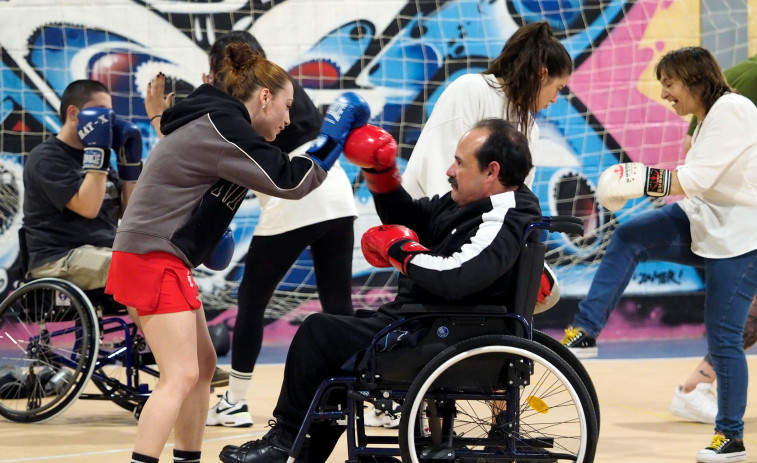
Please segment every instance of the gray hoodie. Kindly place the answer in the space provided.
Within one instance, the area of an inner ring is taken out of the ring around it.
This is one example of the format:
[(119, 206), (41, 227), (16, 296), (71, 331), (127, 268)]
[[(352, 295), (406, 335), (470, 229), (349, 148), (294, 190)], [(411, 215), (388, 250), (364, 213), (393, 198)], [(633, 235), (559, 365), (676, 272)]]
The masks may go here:
[(213, 250), (250, 189), (273, 196), (291, 199), (299, 199), (318, 186), (326, 178), (326, 172), (307, 156), (289, 157), (268, 142), (252, 128), (248, 111), (241, 102), (222, 91), (206, 84), (197, 89), (184, 100), (164, 112), (160, 123), (165, 137), (159, 141), (149, 155), (118, 229), (113, 250), (142, 254), (154, 251), (165, 251), (178, 257), (191, 267), (199, 266)]

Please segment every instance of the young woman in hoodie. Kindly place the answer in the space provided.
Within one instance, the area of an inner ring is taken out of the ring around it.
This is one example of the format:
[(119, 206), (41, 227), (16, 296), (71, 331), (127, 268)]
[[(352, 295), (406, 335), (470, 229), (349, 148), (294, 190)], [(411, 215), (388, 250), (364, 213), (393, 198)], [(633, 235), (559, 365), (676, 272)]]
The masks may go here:
[(286, 72), (279, 66), (254, 53), (247, 44), (237, 43), (228, 46), (224, 66), (225, 78), (223, 91), (205, 83), (181, 102), (166, 110), (161, 117), (161, 132), (165, 135), (150, 153), (117, 232), (106, 291), (121, 303), (136, 308), (147, 340), (154, 354), (161, 374), (160, 379), (141, 412), (131, 463), (157, 463), (172, 429), (174, 433), (174, 461), (200, 462), (200, 450), (209, 402), (208, 392), (216, 360), (198, 292), (191, 270), (210, 258), (249, 189), (288, 199), (299, 199), (319, 185), (338, 156), (350, 130), (365, 123), (370, 115), (367, 104), (353, 93), (339, 97), (324, 120), (319, 141), (304, 155), (291, 158), (269, 143), (289, 124), (289, 109), (293, 102), (293, 86)]

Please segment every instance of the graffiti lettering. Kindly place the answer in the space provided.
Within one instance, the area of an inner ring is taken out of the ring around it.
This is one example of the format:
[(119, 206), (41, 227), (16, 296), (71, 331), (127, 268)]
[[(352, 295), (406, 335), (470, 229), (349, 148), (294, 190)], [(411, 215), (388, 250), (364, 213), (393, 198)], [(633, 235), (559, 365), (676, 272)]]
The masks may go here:
[(650, 273), (641, 272), (636, 276), (634, 278), (639, 285), (648, 284), (666, 285), (671, 284), (680, 285), (681, 281), (682, 271), (676, 272), (670, 270), (666, 271), (657, 271)]

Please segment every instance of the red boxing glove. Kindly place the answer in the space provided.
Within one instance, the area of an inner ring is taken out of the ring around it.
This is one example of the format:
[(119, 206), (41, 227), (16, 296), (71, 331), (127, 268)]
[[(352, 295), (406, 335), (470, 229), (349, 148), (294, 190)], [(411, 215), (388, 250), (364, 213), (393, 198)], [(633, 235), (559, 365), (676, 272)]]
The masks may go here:
[(378, 171), (384, 171), (395, 166), (395, 162), (397, 153), (397, 147), (396, 142), (392, 136), (382, 128), (372, 125), (365, 125), (365, 126), (352, 130), (347, 138), (344, 148), (344, 153), (347, 159), (358, 167), (374, 169)]
[(389, 192), (399, 187), (401, 183), (401, 174), (396, 166), (397, 146), (396, 142), (392, 136), (382, 128), (372, 125), (365, 125), (350, 132), (344, 147), (344, 155), (351, 162), (362, 169), (369, 190), (375, 193), (384, 193)]
[(534, 314), (538, 314), (551, 308), (560, 300), (561, 293), (556, 276), (550, 267), (545, 262), (540, 283), (539, 291), (535, 305)]
[(420, 252), (426, 252), (430, 250), (420, 244), (416, 233), (407, 227), (399, 225), (381, 225), (367, 230), (363, 235), (361, 242), (362, 251), (367, 261), (375, 267), (388, 267), (393, 266), (405, 274), (407, 269), (407, 265), (411, 258)]
[(540, 284), (539, 292), (537, 296), (537, 302), (544, 302), (547, 297), (551, 295), (551, 290), (552, 284), (546, 274), (547, 273), (543, 273)]

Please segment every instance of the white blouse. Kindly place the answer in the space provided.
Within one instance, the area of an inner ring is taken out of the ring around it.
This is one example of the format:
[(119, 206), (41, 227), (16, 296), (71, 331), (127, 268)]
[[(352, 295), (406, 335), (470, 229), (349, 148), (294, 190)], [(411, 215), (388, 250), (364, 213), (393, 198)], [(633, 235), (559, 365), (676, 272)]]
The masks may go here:
[(695, 254), (708, 258), (726, 258), (742, 255), (757, 248), (757, 157), (757, 108), (747, 97), (730, 93), (720, 97), (697, 127), (693, 135), (692, 145), (683, 164), (676, 169), (679, 181), (686, 197), (679, 203), (689, 219), (692, 239), (692, 250)]

